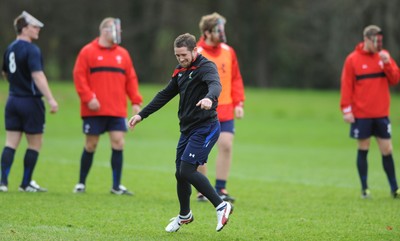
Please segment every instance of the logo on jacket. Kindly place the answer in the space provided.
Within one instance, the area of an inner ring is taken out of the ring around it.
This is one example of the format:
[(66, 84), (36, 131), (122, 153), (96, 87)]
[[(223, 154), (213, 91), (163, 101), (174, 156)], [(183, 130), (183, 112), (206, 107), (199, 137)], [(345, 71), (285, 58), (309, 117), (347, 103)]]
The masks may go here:
[(101, 61), (105, 58), (102, 56), (98, 56), (97, 59), (99, 61)]
[(368, 67), (368, 65), (367, 64), (363, 64), (362, 67), (362, 69), (367, 69)]
[(193, 79), (192, 78), (193, 71), (191, 71), (189, 75), (189, 79)]
[(191, 153), (189, 153), (189, 157), (195, 158), (195, 154)]
[(121, 64), (122, 62), (122, 57), (119, 55), (117, 55), (116, 58), (118, 64)]

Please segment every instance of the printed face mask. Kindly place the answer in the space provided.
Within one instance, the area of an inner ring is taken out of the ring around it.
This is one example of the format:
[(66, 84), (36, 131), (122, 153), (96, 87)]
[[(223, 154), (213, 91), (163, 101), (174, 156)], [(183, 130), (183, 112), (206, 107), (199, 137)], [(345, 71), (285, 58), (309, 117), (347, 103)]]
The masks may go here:
[(121, 42), (121, 22), (119, 18), (116, 18), (114, 21), (113, 25), (111, 27), (112, 34), (113, 38), (113, 42), (116, 44), (120, 44)]
[(212, 31), (216, 33), (218, 33), (219, 38), (220, 42), (226, 43), (227, 41), (227, 40), (224, 29), (224, 24), (223, 20), (219, 19), (216, 26), (214, 27)]
[(379, 34), (377, 35), (375, 35), (371, 36), (371, 41), (373, 42), (373, 46), (379, 51), (382, 50), (383, 46), (382, 47), (383, 43), (383, 35)]

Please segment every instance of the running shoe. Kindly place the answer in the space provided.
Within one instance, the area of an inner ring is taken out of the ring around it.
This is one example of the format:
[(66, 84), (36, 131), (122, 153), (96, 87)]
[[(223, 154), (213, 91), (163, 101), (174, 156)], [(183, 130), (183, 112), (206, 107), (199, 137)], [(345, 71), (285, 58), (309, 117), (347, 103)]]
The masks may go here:
[(0, 192), (8, 192), (8, 188), (7, 185), (1, 184), (0, 187)]
[(179, 215), (176, 217), (170, 219), (170, 223), (166, 226), (165, 230), (168, 232), (175, 232), (179, 230), (182, 224), (188, 224), (192, 222), (193, 222), (194, 218), (191, 211), (189, 213), (189, 217), (187, 218), (183, 218)]
[(20, 192), (47, 192), (47, 189), (45, 188), (40, 187), (33, 179), (28, 186), (24, 187), (20, 186), (19, 189)]
[(74, 193), (85, 193), (85, 184), (81, 183), (77, 183), (79, 184), (76, 184), (73, 190)]
[(219, 189), (221, 190), (217, 190), (217, 192), (220, 197), (223, 201), (225, 201), (229, 202), (234, 203), (235, 199), (235, 198), (229, 195), (226, 189)]
[(207, 197), (205, 197), (202, 193), (198, 192), (200, 193), (197, 193), (197, 201), (202, 202), (207, 202), (208, 201)]
[(222, 230), (227, 223), (228, 223), (230, 214), (233, 212), (233, 207), (231, 203), (229, 202), (225, 202), (222, 204), (224, 204), (223, 206), (217, 209), (217, 224), (216, 231), (218, 232)]
[(396, 199), (400, 199), (400, 189), (398, 189), (394, 192), (392, 192), (392, 197)]
[(125, 186), (121, 185), (120, 184), (118, 189), (116, 189), (112, 188), (110, 192), (111, 194), (122, 195), (133, 195), (133, 193), (128, 190)]
[(371, 198), (371, 194), (369, 189), (363, 189), (361, 194), (361, 198), (363, 199), (367, 199)]

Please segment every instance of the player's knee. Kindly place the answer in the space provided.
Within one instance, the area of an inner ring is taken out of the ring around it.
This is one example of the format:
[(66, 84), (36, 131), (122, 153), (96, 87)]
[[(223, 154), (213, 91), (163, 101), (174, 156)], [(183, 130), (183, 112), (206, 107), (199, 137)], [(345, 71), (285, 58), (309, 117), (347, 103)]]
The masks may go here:
[(226, 152), (228, 153), (232, 151), (232, 143), (230, 142), (224, 142), (220, 144), (219, 147), (219, 151), (222, 152)]
[(87, 143), (85, 146), (85, 150), (90, 153), (96, 152), (95, 151), (97, 146), (97, 143)]

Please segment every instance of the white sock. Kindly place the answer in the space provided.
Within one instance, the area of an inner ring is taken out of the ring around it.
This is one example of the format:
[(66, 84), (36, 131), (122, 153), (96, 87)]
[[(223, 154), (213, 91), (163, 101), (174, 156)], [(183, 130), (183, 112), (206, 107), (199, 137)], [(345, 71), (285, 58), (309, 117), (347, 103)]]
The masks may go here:
[(217, 211), (223, 207), (225, 207), (226, 203), (224, 200), (223, 202), (216, 207), (216, 209)]
[(182, 219), (187, 219), (192, 215), (191, 212), (191, 210), (187, 215), (183, 216), (184, 215), (180, 215), (178, 216)]

